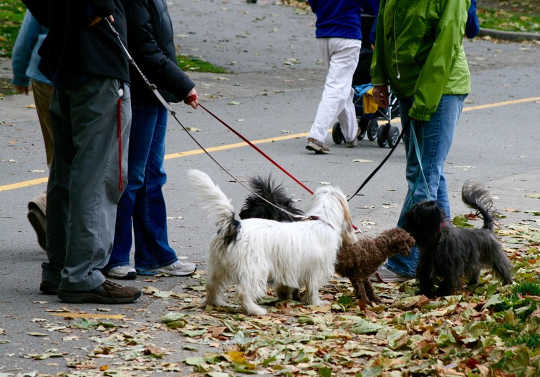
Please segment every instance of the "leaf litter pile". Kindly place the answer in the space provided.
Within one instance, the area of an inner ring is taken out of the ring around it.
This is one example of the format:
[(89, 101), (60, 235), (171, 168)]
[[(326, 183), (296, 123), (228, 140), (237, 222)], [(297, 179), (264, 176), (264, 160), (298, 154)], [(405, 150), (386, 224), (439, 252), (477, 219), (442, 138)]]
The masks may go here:
[[(497, 233), (513, 263), (515, 283), (503, 287), (488, 271), (484, 271), (478, 284), (464, 289), (457, 295), (432, 300), (416, 294), (417, 288), (414, 280), (399, 284), (374, 283), (382, 302), (365, 310), (360, 309), (348, 280), (337, 277), (322, 289), (321, 296), (332, 304), (319, 307), (307, 307), (296, 301), (279, 301), (270, 293), (262, 302), (269, 308), (266, 316), (246, 316), (238, 308), (203, 308), (205, 273), (197, 274), (194, 285), (184, 288), (182, 292), (164, 291), (148, 286), (143, 291), (153, 300), (166, 300), (167, 310), (146, 322), (135, 322), (120, 315), (104, 313), (81, 315), (60, 310), (55, 315), (69, 322), (60, 324), (41, 319), (33, 320), (43, 328), (43, 332), (27, 333), (32, 336), (46, 336), (45, 331), (65, 331), (64, 342), (86, 337), (94, 344), (85, 356), (75, 356), (52, 348), (40, 354), (26, 354), (22, 357), (38, 360), (64, 358), (69, 368), (62, 376), (110, 376), (181, 375), (220, 377), (256, 374), (271, 376), (445, 376), (540, 376), (540, 229), (537, 212), (529, 212), (531, 220), (503, 227)], [(455, 220), (462, 226), (468, 226), (469, 215)], [(235, 290), (231, 287), (229, 301), (237, 303)], [(183, 356), (175, 358), (172, 351), (183, 350)], [(36, 372), (18, 376), (45, 376)], [(161, 342), (164, 333), (170, 342)], [(0, 377), (16, 375), (0, 372)], [(0, 342), (5, 332), (0, 328)]]

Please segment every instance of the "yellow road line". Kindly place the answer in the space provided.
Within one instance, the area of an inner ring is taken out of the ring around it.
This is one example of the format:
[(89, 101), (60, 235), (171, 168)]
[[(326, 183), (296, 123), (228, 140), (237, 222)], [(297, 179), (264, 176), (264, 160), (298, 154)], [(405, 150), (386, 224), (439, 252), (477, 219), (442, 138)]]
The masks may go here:
[[(540, 97), (530, 97), (519, 99), (499, 102), (488, 104), (473, 106), (464, 107), (464, 112), (475, 111), (505, 106), (540, 101)], [(37, 185), (45, 183), (48, 181), (48, 177), (44, 177), (1, 186), (0, 187), (0, 192), (13, 190)], [(252, 143), (257, 144), (262, 144), (293, 139), (297, 138), (306, 137), (308, 133), (298, 133), (284, 136), (253, 140)], [(199, 155), (205, 153), (200, 149), (189, 150), (189, 151), (167, 154), (165, 157), (166, 160), (190, 156)], [(247, 146), (247, 143), (242, 142), (220, 146), (206, 148), (210, 152), (214, 152), (241, 148)], [(394, 119), (393, 122), (399, 122), (399, 119)]]
[(44, 178), (39, 178), (31, 180), (19, 182), (17, 183), (0, 186), (0, 192), (3, 191), (8, 191), (26, 187), (28, 187), (40, 184), (45, 183), (48, 181), (48, 177), (42, 177)]
[(463, 111), (465, 112), (472, 111), (482, 110), (485, 109), (505, 106), (517, 104), (533, 102), (540, 101), (540, 97), (528, 97), (530, 98), (525, 98), (514, 100), (505, 101), (489, 104), (473, 106), (465, 107)]

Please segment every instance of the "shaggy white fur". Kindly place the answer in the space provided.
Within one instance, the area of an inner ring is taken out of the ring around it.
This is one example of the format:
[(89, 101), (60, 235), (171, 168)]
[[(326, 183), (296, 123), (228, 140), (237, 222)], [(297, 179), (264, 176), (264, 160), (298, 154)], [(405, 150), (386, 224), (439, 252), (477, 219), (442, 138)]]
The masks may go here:
[(218, 228), (218, 232), (210, 244), (208, 265), (207, 304), (219, 306), (227, 306), (222, 293), (227, 284), (237, 284), (242, 306), (250, 314), (261, 315), (267, 313), (264, 308), (256, 304), (256, 300), (266, 294), (267, 282), (271, 279), (280, 290), (290, 290), (305, 287), (306, 291), (304, 302), (311, 305), (321, 305), (318, 289), (333, 275), (336, 256), (342, 242), (353, 243), (355, 239), (347, 201), (340, 189), (330, 186), (322, 186), (315, 191), (311, 209), (305, 214), (320, 219), (288, 223), (262, 219), (252, 218), (238, 221), (234, 219), (234, 210), (231, 202), (207, 174), (198, 170), (189, 170), (188, 176), (196, 193)]

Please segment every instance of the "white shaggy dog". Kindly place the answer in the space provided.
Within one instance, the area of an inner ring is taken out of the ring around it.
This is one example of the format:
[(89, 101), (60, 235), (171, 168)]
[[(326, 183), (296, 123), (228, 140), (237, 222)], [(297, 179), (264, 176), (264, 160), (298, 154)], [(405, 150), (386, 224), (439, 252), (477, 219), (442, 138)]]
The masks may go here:
[(250, 314), (262, 315), (266, 313), (265, 309), (257, 304), (256, 300), (266, 294), (267, 282), (271, 279), (281, 292), (291, 290), (306, 287), (305, 303), (312, 305), (321, 305), (318, 289), (334, 274), (334, 266), (337, 252), (343, 242), (353, 243), (355, 239), (347, 201), (340, 189), (330, 186), (323, 186), (317, 189), (313, 197), (312, 208), (305, 213), (311, 220), (295, 222), (284, 222), (255, 218), (236, 220), (231, 202), (208, 175), (198, 170), (189, 170), (188, 176), (197, 194), (202, 202), (202, 207), (208, 210), (210, 216), (216, 223), (218, 230), (210, 245), (207, 291), (207, 305), (226, 306), (222, 293), (227, 284), (237, 284), (242, 306)]

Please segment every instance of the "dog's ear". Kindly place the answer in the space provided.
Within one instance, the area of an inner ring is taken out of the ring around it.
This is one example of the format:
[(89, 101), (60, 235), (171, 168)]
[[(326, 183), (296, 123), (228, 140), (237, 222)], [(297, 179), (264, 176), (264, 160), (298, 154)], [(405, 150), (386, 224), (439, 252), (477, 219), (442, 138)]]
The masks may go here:
[(345, 227), (342, 233), (343, 243), (346, 245), (351, 245), (356, 242), (356, 238), (354, 234), (354, 227), (350, 213), (348, 204), (343, 197), (338, 196), (339, 202), (343, 210), (345, 223)]

